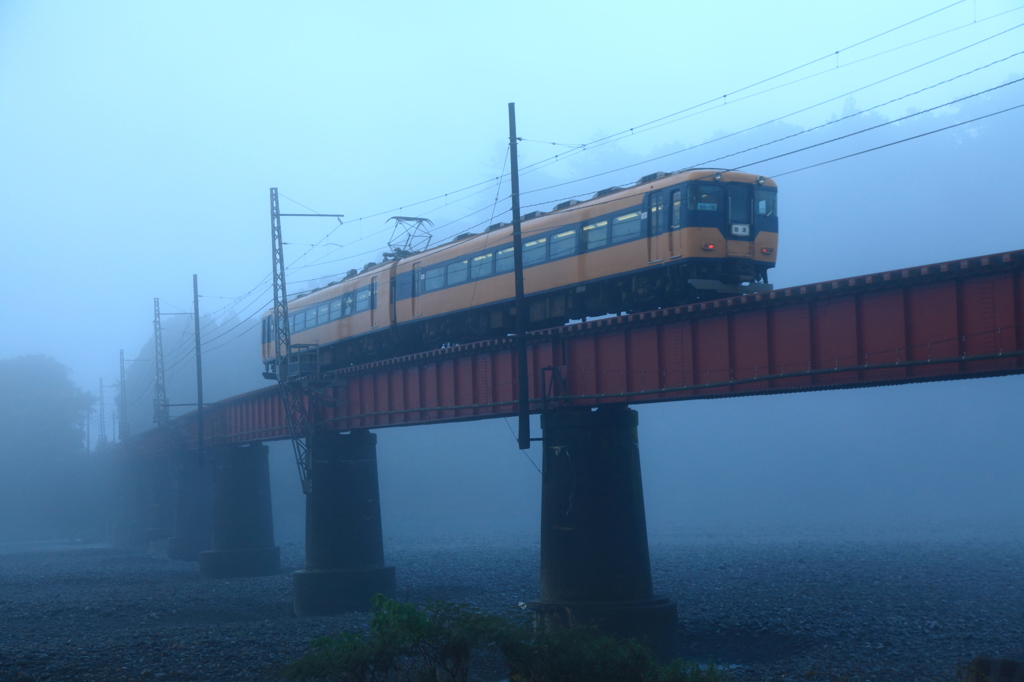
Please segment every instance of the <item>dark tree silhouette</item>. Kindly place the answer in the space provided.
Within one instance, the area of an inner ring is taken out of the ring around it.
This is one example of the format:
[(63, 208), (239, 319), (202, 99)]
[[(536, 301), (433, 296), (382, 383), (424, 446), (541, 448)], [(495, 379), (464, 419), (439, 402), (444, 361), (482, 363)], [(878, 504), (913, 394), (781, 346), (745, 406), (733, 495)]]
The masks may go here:
[(70, 376), (70, 370), (53, 358), (41, 355), (29, 355), (0, 361), (0, 534), (8, 537), (39, 538), (75, 534), (93, 522), (94, 499), (102, 476), (99, 458), (85, 456), (84, 424), (95, 398), (75, 385)]

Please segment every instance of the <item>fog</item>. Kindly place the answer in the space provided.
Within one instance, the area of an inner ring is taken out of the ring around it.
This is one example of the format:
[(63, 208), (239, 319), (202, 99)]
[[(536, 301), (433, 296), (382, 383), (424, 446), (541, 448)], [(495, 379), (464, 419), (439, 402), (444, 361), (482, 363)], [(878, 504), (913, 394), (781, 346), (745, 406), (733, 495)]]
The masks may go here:
[[(268, 303), (269, 244), (267, 188), (280, 186), (288, 210), (346, 214), (344, 225), (328, 220), (284, 219), (290, 292), (300, 292), (379, 257), (390, 234), (384, 219), (400, 213), (433, 217), (438, 240), (509, 217), (508, 180), (461, 193), (456, 190), (506, 174), (506, 102), (518, 102), (524, 206), (548, 207), (560, 199), (634, 181), (647, 172), (709, 163), (779, 178), (781, 250), (772, 282), (787, 286), (1022, 248), (1024, 116), (1020, 108), (931, 135), (927, 133), (1024, 103), (1018, 22), (1010, 3), (978, 0), (748, 92), (740, 89), (938, 9), (935, 3), (861, 3), (855, 8), (808, 11), (801, 3), (766, 10), (736, 2), (749, 16), (731, 36), (722, 25), (694, 31), (680, 45), (643, 39), (650, 25), (634, 16), (617, 19), (589, 4), (562, 10), (520, 3), (515, 43), (530, 49), (505, 51), (504, 17), (483, 8), (443, 21), (405, 5), (392, 26), (387, 10), (311, 4), (283, 13), (270, 6), (103, 6), (89, 14), (75, 5), (6, 3), (0, 9), (0, 192), (7, 212), (0, 282), (9, 332), (0, 339), (0, 359), (42, 352), (69, 366), (79, 387), (92, 392), (104, 378), (108, 420), (116, 404), (117, 351), (126, 350), (128, 421), (135, 433), (152, 426), (152, 298), (160, 297), (163, 313), (191, 312), (190, 275), (200, 275), (205, 398), (210, 402), (263, 386), (256, 322)], [(1019, 376), (921, 385), (640, 406), (640, 445), (650, 535), (758, 539), (767, 533), (788, 537), (883, 538), (973, 536), (1017, 537), (1022, 524), (1015, 491), (1022, 474)], [(384, 536), (482, 537), (501, 532), (533, 538), (539, 534), (540, 447), (520, 453), (504, 419), (378, 431), (378, 448)], [(289, 443), (271, 444), (275, 523), (278, 542), (302, 542), (303, 500)], [(162, 322), (170, 403), (195, 402), (191, 319), (176, 313)], [(740, 94), (585, 151), (576, 146), (721, 96), (726, 91)], [(649, 7), (682, 25), (693, 25), (692, 8), (658, 3)], [(585, 51), (565, 43), (570, 24), (602, 38)], [(935, 107), (933, 111), (830, 143), (834, 139)], [(593, 50), (620, 37), (630, 49)], [(566, 158), (545, 167), (530, 167), (557, 152)], [(715, 69), (687, 57), (715, 54)], [(924, 135), (843, 160), (837, 158)]]

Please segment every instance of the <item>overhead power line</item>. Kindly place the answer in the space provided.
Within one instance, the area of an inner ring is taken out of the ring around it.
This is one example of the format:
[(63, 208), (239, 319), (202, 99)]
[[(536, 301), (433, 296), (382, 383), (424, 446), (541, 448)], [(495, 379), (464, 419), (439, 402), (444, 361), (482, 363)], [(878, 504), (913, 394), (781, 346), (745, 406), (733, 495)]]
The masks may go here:
[[(967, 0), (959, 0), (842, 48), (798, 65), (783, 70), (766, 78), (762, 78), (742, 87), (731, 90), (721, 97), (716, 97), (669, 114), (580, 145), (565, 145), (575, 148), (557, 157), (561, 160), (574, 153), (580, 153), (583, 148), (589, 149), (610, 141), (617, 136), (632, 135), (665, 125), (676, 120), (684, 120), (679, 116), (689, 113), (693, 115), (710, 111), (707, 105), (718, 104), (719, 100), (726, 101), (738, 95), (829, 59), (834, 59), (838, 55), (844, 53), (964, 3)], [(413, 207), (444, 199), (449, 203), (457, 203), (485, 191), (492, 186), (496, 186), (500, 195), (501, 175), (454, 190), (436, 195), (432, 197), (350, 220), (348, 224), (365, 220)], [(1011, 28), (943, 56), (855, 90), (849, 93), (835, 97), (787, 115), (792, 116), (818, 106), (899, 76), (960, 51), (994, 38), (1020, 27), (1016, 26)], [(984, 18), (972, 24), (966, 24), (871, 55), (843, 65), (847, 66), (869, 59), (973, 25), (994, 19), (998, 17), (1024, 8), (1021, 6)], [(301, 265), (291, 265), (288, 270), (316, 267), (336, 263), (374, 253), (381, 247), (333, 260), (325, 260), (321, 257), (312, 263)], [(769, 89), (757, 91), (739, 99), (732, 99), (731, 103), (766, 93), (781, 87), (785, 87), (808, 78), (835, 71), (835, 68), (775, 86)], [(262, 279), (249, 291), (220, 308), (214, 314), (222, 311), (249, 296), (269, 279), (269, 275)], [(524, 174), (552, 161), (555, 157), (549, 157), (523, 167)], [(344, 245), (349, 246), (387, 231), (386, 228), (354, 240)], [(478, 209), (440, 227), (446, 227), (482, 211)], [(310, 211), (319, 213), (302, 203), (289, 197), (283, 197)], [(321, 244), (341, 227), (340, 224), (317, 243)], [(463, 193), (475, 189), (479, 190), (472, 194), (452, 199)], [(313, 250), (314, 246), (302, 254), (297, 260), (303, 259)], [(753, 127), (760, 127), (785, 117), (780, 117)], [(302, 281), (311, 282), (326, 278), (326, 277)], [(439, 210), (445, 206), (439, 206), (427, 212)], [(706, 108), (702, 111), (693, 111), (702, 107)], [(738, 135), (745, 131), (728, 135)], [(468, 229), (474, 229), (479, 223)]]
[(777, 173), (772, 177), (779, 177), (822, 166), (901, 144), (982, 120), (1015, 110), (1024, 108), (1024, 103), (946, 126), (930, 131), (863, 150), (781, 173)]

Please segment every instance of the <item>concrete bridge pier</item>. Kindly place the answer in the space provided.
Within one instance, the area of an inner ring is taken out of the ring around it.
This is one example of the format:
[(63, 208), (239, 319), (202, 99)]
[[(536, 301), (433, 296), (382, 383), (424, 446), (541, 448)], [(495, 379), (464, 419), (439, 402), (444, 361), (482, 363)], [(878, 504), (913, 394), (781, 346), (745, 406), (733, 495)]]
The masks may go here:
[(151, 526), (152, 506), (151, 494), (152, 490), (149, 471), (149, 459), (123, 457), (117, 464), (117, 482), (118, 498), (112, 531), (112, 542), (118, 546), (136, 548), (144, 548), (148, 546), (148, 530)]
[(540, 600), (529, 605), (536, 612), (538, 624), (569, 627), (579, 624), (593, 624), (603, 633), (622, 638), (634, 637), (647, 643), (662, 661), (673, 659), (676, 646), (677, 608), (668, 598), (653, 595), (637, 436), (638, 414), (623, 404), (588, 408), (562, 408), (543, 413), (543, 454)]
[(393, 598), (395, 591), (395, 569), (384, 565), (383, 544), (376, 451), (376, 435), (362, 428), (346, 434), (331, 432), (314, 434), (308, 441), (311, 464), (312, 490), (306, 495), (306, 568), (293, 574), (294, 610), (299, 617), (369, 610), (372, 596), (379, 592)]
[(187, 561), (197, 561), (201, 552), (210, 550), (212, 546), (213, 482), (213, 466), (211, 461), (202, 461), (197, 451), (185, 451), (178, 454), (174, 462), (175, 499), (176, 503), (173, 534), (168, 540), (168, 556), (172, 559)]
[(161, 542), (167, 539), (172, 533), (174, 522), (174, 496), (171, 458), (161, 455), (149, 459), (145, 462), (148, 494), (146, 498), (148, 507), (146, 511), (147, 523), (144, 532), (150, 551), (157, 551)]
[(199, 552), (199, 567), (201, 576), (213, 578), (254, 577), (280, 573), (280, 550), (274, 543), (268, 455), (269, 448), (263, 444), (218, 446), (212, 450), (213, 478), (212, 550)]

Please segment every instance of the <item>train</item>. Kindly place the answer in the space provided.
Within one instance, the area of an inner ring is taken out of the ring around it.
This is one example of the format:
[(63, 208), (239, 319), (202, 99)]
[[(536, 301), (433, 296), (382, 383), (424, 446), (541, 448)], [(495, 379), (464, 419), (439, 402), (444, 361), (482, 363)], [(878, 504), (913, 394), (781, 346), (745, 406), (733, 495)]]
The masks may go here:
[[(547, 212), (535, 211), (521, 216), (526, 329), (538, 329), (605, 315), (649, 310), (712, 298), (771, 290), (767, 272), (775, 266), (778, 246), (777, 184), (771, 178), (728, 170), (692, 169), (646, 175), (633, 185), (606, 188), (585, 201), (567, 200)], [(448, 242), (405, 257), (391, 257), (347, 273), (342, 279), (289, 300), (289, 330), (293, 348), (303, 349), (304, 363), (325, 371), (406, 354), (513, 334), (516, 326), (512, 225), (498, 222), (477, 233), (460, 234)], [(268, 379), (277, 377), (272, 309), (262, 318), (262, 357)], [(289, 375), (299, 366), (292, 358)]]

